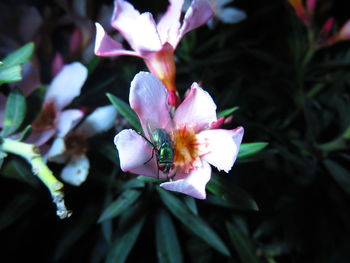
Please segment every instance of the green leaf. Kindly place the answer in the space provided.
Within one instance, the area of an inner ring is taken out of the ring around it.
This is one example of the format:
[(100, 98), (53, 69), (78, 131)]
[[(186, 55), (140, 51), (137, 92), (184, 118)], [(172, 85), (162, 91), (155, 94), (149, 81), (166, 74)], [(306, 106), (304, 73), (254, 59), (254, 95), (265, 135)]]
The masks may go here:
[(8, 158), (8, 161), (5, 162), (1, 170), (1, 175), (7, 177), (11, 179), (15, 179), (29, 184), (33, 187), (38, 187), (39, 183), (37, 177), (33, 176), (31, 172), (29, 164), (24, 160), (25, 159), (14, 157), (16, 158)]
[(137, 178), (139, 180), (146, 183), (153, 183), (158, 184), (168, 181), (168, 179), (167, 178), (163, 179), (159, 179), (151, 177), (139, 175)]
[(194, 215), (198, 215), (198, 211), (195, 199), (193, 197), (189, 196), (185, 196), (183, 199), (186, 205)]
[(191, 213), (188, 209), (185, 204), (172, 194), (158, 187), (157, 189), (163, 202), (173, 215), (181, 222), (191, 231), (209, 245), (221, 253), (227, 256), (230, 256), (230, 253), (223, 241), (220, 238), (201, 217), (196, 216)]
[(23, 123), (27, 125), (32, 123), (38, 117), (41, 112), (46, 92), (47, 89), (46, 86), (39, 86), (26, 97), (26, 101), (27, 107), (26, 117)]
[(350, 194), (350, 171), (346, 169), (341, 165), (338, 163), (334, 161), (330, 160), (326, 159), (328, 160), (324, 160), (323, 162), (326, 168), (330, 174), (333, 178), (338, 184), (346, 193)]
[(243, 263), (260, 263), (260, 262), (256, 254), (256, 250), (253, 243), (252, 242), (244, 233), (235, 228), (236, 227), (231, 224), (232, 223), (226, 222), (226, 227), (229, 234), (229, 236), (235, 248), (235, 249)]
[(97, 151), (109, 160), (114, 163), (116, 167), (118, 167), (119, 170), (120, 165), (118, 153), (114, 144), (108, 143), (101, 143), (98, 145), (95, 146), (97, 147), (94, 147)]
[(0, 69), (0, 85), (4, 83), (7, 83), (19, 81), (22, 79), (21, 74), (21, 67), (18, 65), (10, 67), (5, 67), (1, 66)]
[(141, 181), (136, 178), (129, 180), (124, 183), (123, 182), (122, 189), (125, 190), (131, 188), (144, 188), (145, 184), (145, 183)]
[(104, 211), (98, 220), (99, 224), (100, 223), (105, 220), (113, 218), (118, 216), (123, 212), (131, 205), (136, 201), (139, 196), (140, 196), (141, 192), (133, 189), (128, 189), (121, 194), (118, 199), (111, 203)]
[(22, 64), (28, 61), (30, 57), (31, 57), (34, 50), (34, 44), (31, 42), (23, 46), (15, 51), (11, 53), (5, 58), (2, 61), (4, 65), (4, 67), (9, 67)]
[(264, 142), (257, 142), (253, 143), (243, 143), (240, 145), (240, 149), (238, 154), (238, 158), (244, 158), (252, 155), (257, 153), (261, 151), (266, 147), (267, 147), (268, 143)]
[(258, 211), (259, 209), (256, 203), (250, 195), (242, 189), (231, 183), (225, 178), (214, 173), (212, 173), (211, 179), (206, 187), (209, 191), (227, 201), (231, 204), (233, 208)]
[(16, 195), (13, 200), (7, 200), (6, 205), (7, 206), (2, 207), (2, 210), (0, 214), (0, 230), (2, 230), (14, 223), (32, 208), (34, 204), (32, 199), (30, 195), (24, 194), (19, 194), (21, 195)]
[(3, 127), (1, 134), (4, 138), (14, 133), (19, 128), (23, 121), (25, 116), (26, 110), (26, 103), (25, 98), (21, 91), (19, 89), (15, 88), (13, 88), (7, 99), (5, 110), (5, 114), (4, 118)]
[(161, 210), (157, 215), (155, 220), (156, 238), (156, 245), (158, 260), (159, 263), (179, 263), (183, 262), (182, 254), (180, 246), (175, 229), (174, 225), (169, 215), (165, 210)]
[(113, 95), (109, 93), (106, 94), (106, 95), (111, 102), (116, 108), (121, 115), (138, 131), (140, 131), (142, 130), (141, 125), (139, 121), (138, 117), (135, 112), (131, 109), (129, 105), (120, 99)]
[(230, 115), (234, 112), (238, 110), (239, 108), (237, 105), (236, 107), (232, 107), (232, 108), (221, 111), (218, 113), (217, 114), (218, 119), (220, 117), (226, 117)]
[(139, 235), (145, 220), (145, 216), (143, 216), (137, 221), (129, 228), (128, 229), (120, 228), (119, 228), (115, 238), (111, 245), (111, 249), (109, 251), (107, 255), (106, 263), (124, 263), (126, 260)]
[[(7, 156), (7, 154), (5, 152), (0, 151), (0, 170), (1, 168), (4, 160)], [(0, 139), (0, 145), (1, 143), (1, 137)]]

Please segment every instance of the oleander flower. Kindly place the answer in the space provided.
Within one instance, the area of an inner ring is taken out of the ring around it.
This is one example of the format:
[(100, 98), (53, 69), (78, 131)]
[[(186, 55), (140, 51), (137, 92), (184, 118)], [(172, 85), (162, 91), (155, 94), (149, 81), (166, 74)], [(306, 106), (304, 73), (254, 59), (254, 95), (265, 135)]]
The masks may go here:
[(114, 40), (108, 36), (100, 24), (96, 22), (96, 31), (95, 54), (99, 56), (110, 56), (129, 55), (143, 58), (150, 71), (161, 80), (169, 92), (169, 103), (174, 106), (179, 100), (176, 92), (175, 79), (175, 74), (174, 51), (182, 37), (188, 32), (206, 23), (214, 14), (209, 2), (206, 0), (193, 0), (185, 15), (181, 25), (180, 19), (183, 2), (183, 0), (169, 0), (170, 4), (165, 13), (156, 24), (153, 17), (149, 12), (141, 13), (134, 8), (131, 4), (123, 0), (115, 0), (115, 7), (111, 22), (111, 25), (120, 32), (133, 50), (127, 50), (123, 48), (122, 44)]
[(49, 161), (60, 163), (67, 163), (62, 170), (60, 175), (63, 181), (72, 185), (79, 186), (85, 181), (89, 173), (90, 163), (86, 154), (89, 147), (88, 139), (95, 135), (106, 131), (113, 127), (118, 113), (112, 105), (107, 105), (96, 109), (81, 122), (77, 127), (73, 125), (67, 129), (63, 127), (58, 131), (58, 135), (53, 142), (45, 157)]
[(308, 26), (311, 22), (312, 21), (316, 5), (317, 0), (306, 0), (306, 4), (305, 7), (302, 0), (287, 0), (294, 9), (296, 14), (303, 23)]
[(51, 138), (55, 135), (57, 131), (65, 129), (68, 130), (78, 122), (83, 116), (83, 111), (76, 109), (70, 109), (64, 110), (64, 108), (70, 104), (75, 97), (79, 95), (82, 87), (87, 77), (87, 68), (78, 62), (75, 62), (64, 66), (60, 72), (56, 75), (51, 83), (48, 87), (44, 100), (42, 110), (32, 124), (32, 132), (26, 142), (40, 146), (47, 142)]
[[(185, 98), (172, 115), (169, 108), (167, 91), (158, 78), (150, 73), (140, 72), (135, 77), (131, 84), (129, 100), (131, 106), (135, 111), (140, 119), (141, 125), (147, 140), (135, 131), (130, 129), (122, 131), (115, 136), (115, 143), (119, 153), (121, 169), (124, 171), (151, 177), (168, 178), (172, 179), (159, 185), (165, 189), (183, 193), (199, 199), (206, 199), (205, 187), (211, 176), (211, 169), (210, 164), (221, 170), (227, 172), (232, 168), (237, 156), (244, 131), (242, 126), (232, 130), (220, 129), (212, 129), (212, 124), (217, 123), (216, 106), (210, 95), (195, 83), (193, 83), (190, 90)], [(168, 175), (158, 169), (157, 161), (155, 157), (151, 159), (153, 148), (148, 141), (152, 141), (148, 126), (150, 123), (159, 129), (164, 129), (171, 137), (174, 154), (173, 167)]]
[[(219, 20), (224, 23), (231, 24), (238, 23), (247, 18), (246, 12), (237, 8), (230, 6), (227, 5), (235, 0), (209, 0), (209, 1), (214, 12), (215, 16), (208, 21), (207, 24), (209, 28), (213, 29), (215, 24), (216, 20)], [(184, 7), (183, 5), (183, 9), (187, 10), (187, 9), (190, 5), (191, 0), (185, 0)]]

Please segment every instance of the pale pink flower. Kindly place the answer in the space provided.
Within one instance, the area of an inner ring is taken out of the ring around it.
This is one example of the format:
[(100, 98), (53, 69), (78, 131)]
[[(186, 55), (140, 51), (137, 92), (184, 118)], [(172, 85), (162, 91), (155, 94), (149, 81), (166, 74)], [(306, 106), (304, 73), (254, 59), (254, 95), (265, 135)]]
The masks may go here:
[[(213, 10), (215, 14), (215, 17), (211, 18), (207, 23), (208, 27), (212, 29), (213, 29), (215, 24), (216, 20), (219, 20), (224, 23), (231, 24), (238, 23), (245, 19), (246, 19), (247, 15), (244, 11), (234, 7), (227, 5), (234, 1), (235, 0), (209, 0), (210, 3)], [(185, 0), (184, 6), (183, 7), (186, 11), (189, 6), (191, 1), (189, 0)]]
[(151, 137), (147, 127), (151, 124), (156, 128), (164, 129), (171, 136), (174, 152), (174, 166), (168, 175), (158, 170), (156, 155), (149, 161), (152, 155), (153, 147), (139, 134), (133, 130), (123, 130), (115, 136), (115, 143), (119, 153), (121, 169), (125, 171), (151, 177), (168, 178), (173, 176), (172, 180), (162, 183), (160, 186), (168, 190), (180, 192), (201, 199), (206, 198), (205, 187), (211, 176), (211, 164), (219, 169), (227, 172), (232, 168), (237, 156), (244, 131), (242, 126), (232, 130), (218, 129), (212, 129), (212, 124), (217, 122), (216, 111), (216, 106), (210, 95), (194, 82), (185, 99), (172, 114), (169, 108), (167, 91), (157, 77), (150, 73), (140, 72), (135, 77), (131, 84), (129, 101), (131, 106), (137, 114), (140, 120), (145, 135), (151, 142)]
[(26, 141), (33, 144), (40, 146), (42, 145), (55, 135), (58, 130), (69, 129), (83, 117), (83, 111), (76, 109), (72, 109), (64, 110), (64, 108), (70, 104), (74, 98), (80, 94), (80, 91), (87, 77), (87, 68), (78, 62), (74, 62), (63, 67), (61, 71), (56, 75), (51, 83), (48, 87), (44, 100), (41, 112), (32, 124), (32, 133)]
[(340, 29), (337, 33), (328, 39), (326, 40), (326, 44), (330, 45), (340, 41), (343, 41), (350, 40), (350, 18), (349, 20), (345, 22), (345, 23)]
[(96, 109), (81, 122), (78, 126), (74, 125), (67, 127), (59, 127), (58, 134), (44, 158), (48, 160), (59, 163), (66, 163), (60, 174), (63, 181), (72, 185), (79, 186), (85, 181), (89, 173), (90, 163), (86, 154), (89, 147), (88, 138), (100, 133), (104, 132), (112, 128), (115, 123), (117, 115), (117, 112), (113, 105), (108, 105)]
[(166, 13), (161, 17), (158, 23), (155, 22), (153, 16), (149, 12), (141, 13), (132, 6), (129, 2), (122, 0), (115, 0), (115, 7), (111, 22), (111, 25), (121, 33), (124, 38), (129, 44), (133, 50), (127, 50), (118, 42), (109, 37), (99, 23), (96, 23), (96, 33), (95, 54), (99, 56), (113, 56), (126, 55), (135, 56), (143, 58), (150, 71), (160, 79), (168, 90), (170, 94), (169, 101), (174, 106), (178, 97), (176, 93), (175, 78), (175, 74), (174, 51), (182, 37), (188, 32), (206, 23), (214, 14), (209, 2), (206, 0), (193, 0), (191, 5), (186, 12), (182, 24), (180, 21), (183, 0), (169, 0), (170, 4), (167, 9)]

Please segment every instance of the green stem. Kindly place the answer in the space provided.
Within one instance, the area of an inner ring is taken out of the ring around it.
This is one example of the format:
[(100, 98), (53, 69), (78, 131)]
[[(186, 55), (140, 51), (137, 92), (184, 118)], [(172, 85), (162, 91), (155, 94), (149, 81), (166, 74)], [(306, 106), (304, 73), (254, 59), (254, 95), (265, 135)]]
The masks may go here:
[(23, 158), (29, 162), (32, 167), (32, 171), (46, 186), (49, 190), (52, 196), (53, 200), (57, 207), (56, 214), (62, 219), (69, 217), (71, 215), (71, 211), (68, 211), (64, 203), (63, 184), (55, 177), (42, 158), (39, 149), (35, 145), (29, 144), (14, 140), (5, 138), (0, 141), (0, 150), (6, 152), (21, 156)]

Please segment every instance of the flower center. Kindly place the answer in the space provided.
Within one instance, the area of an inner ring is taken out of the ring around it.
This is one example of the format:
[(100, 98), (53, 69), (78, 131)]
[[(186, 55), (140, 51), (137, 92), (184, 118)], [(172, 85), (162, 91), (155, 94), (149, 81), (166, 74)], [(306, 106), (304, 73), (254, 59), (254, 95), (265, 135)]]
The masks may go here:
[(38, 116), (35, 120), (32, 125), (33, 130), (40, 132), (48, 130), (54, 128), (55, 124), (55, 120), (57, 115), (57, 111), (54, 102), (50, 102), (45, 104), (42, 110)]
[(79, 156), (86, 153), (88, 148), (88, 144), (85, 136), (81, 134), (77, 134), (76, 132), (69, 132), (65, 137), (65, 143), (68, 154), (76, 156)]
[(175, 155), (174, 153), (174, 163), (175, 167), (184, 169), (189, 170), (195, 167), (195, 163), (199, 160), (199, 154), (198, 150), (199, 146), (198, 140), (196, 138), (196, 134), (194, 130), (190, 128), (185, 126), (185, 127), (178, 129), (172, 133), (173, 138), (174, 148)]

